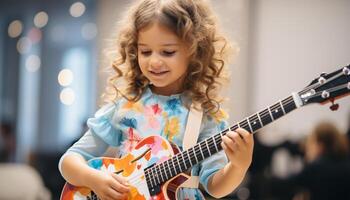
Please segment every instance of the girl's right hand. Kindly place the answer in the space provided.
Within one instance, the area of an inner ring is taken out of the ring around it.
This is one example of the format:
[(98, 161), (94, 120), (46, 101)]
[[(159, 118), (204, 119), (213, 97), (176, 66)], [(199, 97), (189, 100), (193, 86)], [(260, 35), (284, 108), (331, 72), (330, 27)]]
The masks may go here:
[(121, 177), (114, 173), (110, 173), (96, 170), (94, 173), (90, 174), (90, 175), (87, 181), (87, 186), (96, 193), (97, 196), (102, 200), (123, 200), (127, 199), (129, 190), (129, 187), (127, 182), (125, 178)]

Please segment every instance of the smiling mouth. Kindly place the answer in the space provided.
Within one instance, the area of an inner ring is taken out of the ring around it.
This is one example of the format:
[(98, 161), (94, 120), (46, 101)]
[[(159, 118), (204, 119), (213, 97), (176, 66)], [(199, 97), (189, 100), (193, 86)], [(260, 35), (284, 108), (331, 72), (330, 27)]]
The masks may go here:
[(159, 71), (161, 72), (150, 71), (151, 74), (156, 75), (162, 75), (167, 73), (170, 71)]

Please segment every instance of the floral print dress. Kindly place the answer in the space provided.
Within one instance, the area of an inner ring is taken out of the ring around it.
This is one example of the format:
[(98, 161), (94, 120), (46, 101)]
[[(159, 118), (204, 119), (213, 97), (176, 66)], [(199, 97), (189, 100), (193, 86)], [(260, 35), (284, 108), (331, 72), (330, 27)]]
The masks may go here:
[[(80, 140), (67, 150), (60, 160), (66, 155), (72, 153), (77, 153), (83, 156), (87, 160), (105, 155), (109, 148), (113, 148), (118, 150), (115, 156), (120, 157), (130, 152), (137, 143), (144, 138), (151, 135), (159, 135), (178, 146), (182, 149), (183, 138), (187, 122), (189, 111), (185, 106), (184, 102), (189, 100), (181, 94), (166, 96), (158, 95), (153, 93), (148, 87), (138, 102), (131, 102), (124, 98), (120, 98), (116, 102), (105, 105), (95, 113), (95, 116), (87, 121), (89, 129)], [(223, 151), (222, 151), (204, 160), (191, 168), (191, 174), (199, 177), (200, 183), (208, 193), (207, 185), (210, 177), (227, 163), (227, 159)], [(203, 115), (198, 142), (219, 132), (227, 128), (227, 114), (220, 109), (216, 114), (211, 115), (207, 114)], [(205, 199), (199, 189), (181, 188), (177, 194), (178, 198), (182, 200)], [(58, 167), (61, 169), (61, 161)]]

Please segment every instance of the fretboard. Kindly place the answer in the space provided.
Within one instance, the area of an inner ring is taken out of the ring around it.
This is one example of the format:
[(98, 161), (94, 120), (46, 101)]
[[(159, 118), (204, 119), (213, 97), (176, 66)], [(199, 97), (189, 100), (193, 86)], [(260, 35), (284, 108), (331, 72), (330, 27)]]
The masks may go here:
[(222, 136), (226, 135), (229, 130), (233, 131), (241, 127), (245, 129), (251, 133), (255, 133), (260, 129), (290, 112), (297, 108), (292, 95), (286, 98), (270, 106), (265, 109), (250, 116), (230, 127), (215, 135), (204, 140), (192, 147), (188, 149), (177, 154), (168, 160), (159, 164), (146, 169), (145, 174), (146, 178), (149, 188), (153, 188), (160, 185), (178, 174), (185, 171), (205, 159), (218, 152), (222, 150), (220, 143), (222, 142)]

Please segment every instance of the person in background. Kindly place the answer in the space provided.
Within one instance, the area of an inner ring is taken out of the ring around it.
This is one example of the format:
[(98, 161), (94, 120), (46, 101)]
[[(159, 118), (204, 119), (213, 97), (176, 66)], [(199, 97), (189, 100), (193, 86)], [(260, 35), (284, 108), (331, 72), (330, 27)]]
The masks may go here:
[(350, 163), (348, 158), (349, 150), (349, 145), (347, 140), (345, 134), (341, 134), (334, 124), (327, 122), (322, 122), (317, 125), (312, 132), (306, 139), (305, 150), (305, 159), (306, 163), (304, 167), (300, 172), (285, 179), (281, 179), (273, 178), (271, 192), (280, 197), (276, 199), (289, 199), (297, 194), (303, 199), (316, 200), (345, 199), (350, 199), (349, 181), (350, 179)]
[(0, 122), (0, 162), (14, 162), (15, 160), (16, 143), (16, 139), (12, 124), (8, 121), (4, 120)]

